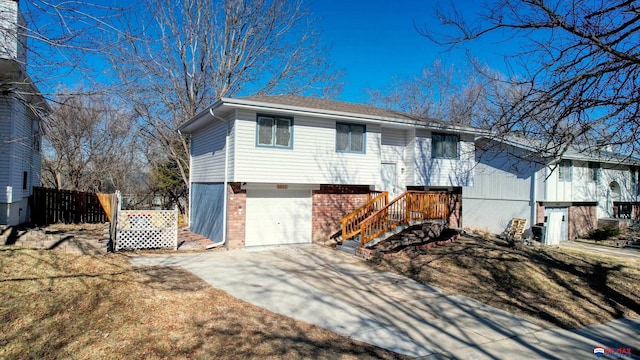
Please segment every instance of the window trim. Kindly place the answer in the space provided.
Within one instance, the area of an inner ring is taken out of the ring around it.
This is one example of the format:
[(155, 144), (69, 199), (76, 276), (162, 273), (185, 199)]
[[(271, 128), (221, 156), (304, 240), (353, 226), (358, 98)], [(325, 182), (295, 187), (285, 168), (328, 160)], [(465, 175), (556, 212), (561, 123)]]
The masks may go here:
[[(456, 160), (460, 160), (460, 136), (457, 134), (445, 133), (435, 132), (431, 132), (431, 156), (433, 159)], [(455, 145), (456, 143), (456, 153), (455, 157), (449, 157), (444, 154), (440, 156), (436, 156), (436, 151), (435, 136), (442, 136), (444, 141), (449, 137), (454, 137), (456, 140)]]
[[(366, 154), (366, 149), (367, 129), (366, 124), (352, 123), (340, 122), (336, 122), (336, 126), (335, 128), (336, 132), (335, 139), (335, 152), (339, 153)], [(348, 145), (349, 149), (345, 150), (338, 150), (338, 134), (339, 136), (338, 128), (340, 125), (349, 127), (349, 143)], [(356, 151), (352, 150), (352, 126), (360, 127), (363, 129), (362, 138), (362, 151)]]
[[(255, 143), (256, 147), (267, 148), (284, 149), (293, 150), (294, 132), (294, 117), (258, 113), (256, 116), (256, 124)], [(285, 120), (289, 121), (289, 146), (276, 145), (276, 135), (277, 127), (274, 125), (277, 119)], [(260, 130), (260, 118), (269, 118), (273, 120), (274, 126), (272, 126), (272, 144), (262, 144), (259, 142)]]

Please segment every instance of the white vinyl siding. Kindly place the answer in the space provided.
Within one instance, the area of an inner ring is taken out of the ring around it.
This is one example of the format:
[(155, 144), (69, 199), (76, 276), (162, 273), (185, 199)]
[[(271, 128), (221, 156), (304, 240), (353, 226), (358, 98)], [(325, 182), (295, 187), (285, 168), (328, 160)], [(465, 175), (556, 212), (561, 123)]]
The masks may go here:
[(3, 203), (7, 201), (6, 191), (6, 187), (10, 186), (11, 152), (13, 146), (11, 140), (12, 128), (11, 103), (8, 97), (2, 96), (0, 99), (0, 203)]
[(459, 148), (459, 159), (437, 159), (432, 157), (432, 141), (430, 132), (423, 129), (416, 129), (414, 152), (414, 165), (415, 173), (414, 184), (407, 185), (426, 186), (473, 186), (473, 169), (475, 164), (474, 153), (475, 148), (472, 135), (465, 135), (460, 137)]
[(474, 181), (473, 186), (463, 187), (462, 198), (462, 216), (465, 227), (488, 230), (494, 233), (500, 233), (504, 231), (512, 218), (523, 218), (528, 219), (530, 225), (534, 221), (532, 207), (536, 205), (532, 198), (535, 193), (543, 190), (537, 180), (544, 177), (542, 165), (522, 160), (512, 155), (516, 150), (512, 148), (507, 150), (497, 146), (495, 147), (485, 146), (496, 151), (480, 151), (475, 154), (476, 160), (476, 166), (474, 170)]
[(215, 123), (206, 127), (193, 134), (191, 141), (191, 182), (224, 182), (224, 176), (225, 152), (226, 123), (217, 120)]
[(281, 151), (283, 149), (256, 146), (256, 112), (239, 110), (236, 112), (235, 137), (235, 149), (233, 181), (250, 182), (317, 184), (327, 183), (336, 184), (375, 184), (380, 172), (379, 127), (375, 125), (367, 125), (366, 144), (367, 154), (340, 153), (335, 151), (336, 131), (336, 120), (304, 116), (294, 116), (293, 125), (294, 141), (292, 151)]
[(627, 202), (631, 202), (638, 201), (638, 197), (634, 193), (634, 186), (631, 168), (629, 166), (600, 163), (599, 174), (599, 178), (597, 182), (592, 181), (593, 169), (589, 167), (589, 162), (583, 161), (572, 161), (572, 181), (560, 181), (560, 171), (559, 166), (546, 168), (550, 172), (546, 181), (546, 185), (544, 201), (551, 202), (598, 202), (598, 210), (597, 217), (607, 217), (612, 216), (611, 209), (613, 197), (610, 186), (613, 182), (618, 183), (620, 190), (620, 201)]
[(12, 145), (13, 148), (11, 152), (12, 161), (11, 172), (11, 181), (10, 185), (13, 189), (13, 202), (18, 201), (30, 195), (30, 188), (31, 184), (27, 181), (27, 189), (23, 189), (23, 173), (27, 172), (28, 180), (32, 171), (32, 132), (31, 130), (32, 124), (31, 120), (27, 117), (26, 110), (26, 106), (22, 101), (13, 99), (13, 120), (14, 124), (13, 135), (14, 142)]

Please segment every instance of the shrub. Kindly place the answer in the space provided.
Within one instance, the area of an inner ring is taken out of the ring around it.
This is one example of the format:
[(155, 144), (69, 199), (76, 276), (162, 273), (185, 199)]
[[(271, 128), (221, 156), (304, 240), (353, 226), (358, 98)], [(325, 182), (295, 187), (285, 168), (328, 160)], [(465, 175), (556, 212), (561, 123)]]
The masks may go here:
[(612, 237), (616, 236), (620, 234), (620, 230), (618, 228), (612, 227), (605, 227), (601, 229), (597, 229), (589, 232), (589, 238), (595, 240), (605, 240), (611, 237)]

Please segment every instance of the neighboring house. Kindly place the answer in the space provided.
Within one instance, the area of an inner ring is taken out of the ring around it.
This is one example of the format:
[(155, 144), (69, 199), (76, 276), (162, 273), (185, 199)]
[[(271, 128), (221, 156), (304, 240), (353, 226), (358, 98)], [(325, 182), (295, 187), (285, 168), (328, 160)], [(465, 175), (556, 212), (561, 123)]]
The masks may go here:
[(481, 136), (476, 143), (476, 165), (474, 187), (463, 187), (462, 215), (466, 227), (484, 229), (496, 233), (503, 233), (512, 218), (526, 218), (530, 225), (547, 222), (550, 213), (562, 213), (562, 222), (558, 236), (560, 240), (571, 240), (584, 235), (598, 226), (598, 218), (632, 218), (637, 220), (640, 216), (638, 205), (638, 172), (640, 160), (610, 153), (605, 151), (587, 153), (571, 148), (559, 158), (540, 156), (538, 151), (527, 146), (524, 140), (492, 140)]
[(40, 151), (41, 130), (39, 113), (49, 111), (37, 88), (28, 76), (25, 69), (26, 61), (25, 37), (21, 29), (24, 29), (24, 21), (18, 7), (18, 1), (0, 0), (0, 142), (0, 225), (15, 225), (29, 221), (28, 197), (32, 194), (32, 187), (40, 185), (41, 156)]
[(321, 242), (340, 229), (340, 219), (365, 202), (368, 194), (374, 189), (388, 191), (393, 197), (407, 190), (422, 190), (448, 193), (456, 200), (451, 213), (450, 226), (461, 226), (459, 199), (463, 187), (472, 186), (474, 181), (474, 139), (479, 131), (471, 127), (455, 126), (434, 120), (424, 121), (415, 119), (407, 115), (364, 105), (296, 96), (255, 96), (242, 98), (223, 98), (181, 126), (181, 133), (191, 135), (190, 168), (190, 229), (216, 242), (224, 242), (231, 248), (277, 244)]

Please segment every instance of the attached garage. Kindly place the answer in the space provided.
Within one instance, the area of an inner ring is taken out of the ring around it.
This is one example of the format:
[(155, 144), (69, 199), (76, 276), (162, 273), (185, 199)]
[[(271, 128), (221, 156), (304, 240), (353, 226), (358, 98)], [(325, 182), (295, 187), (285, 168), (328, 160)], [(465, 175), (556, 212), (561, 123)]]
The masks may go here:
[(246, 200), (246, 231), (245, 246), (258, 246), (311, 243), (312, 237), (312, 203), (311, 190), (256, 189), (248, 189)]

